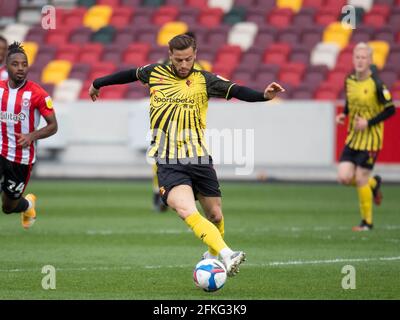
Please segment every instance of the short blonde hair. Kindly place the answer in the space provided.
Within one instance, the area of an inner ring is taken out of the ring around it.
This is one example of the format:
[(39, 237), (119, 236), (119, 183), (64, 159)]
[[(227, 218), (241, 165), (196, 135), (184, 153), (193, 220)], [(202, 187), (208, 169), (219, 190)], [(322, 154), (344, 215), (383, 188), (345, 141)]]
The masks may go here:
[(367, 50), (369, 56), (372, 58), (373, 52), (373, 51), (372, 47), (367, 44), (368, 43), (362, 42), (360, 42), (354, 47), (353, 52), (354, 54), (357, 50), (364, 49), (362, 50)]

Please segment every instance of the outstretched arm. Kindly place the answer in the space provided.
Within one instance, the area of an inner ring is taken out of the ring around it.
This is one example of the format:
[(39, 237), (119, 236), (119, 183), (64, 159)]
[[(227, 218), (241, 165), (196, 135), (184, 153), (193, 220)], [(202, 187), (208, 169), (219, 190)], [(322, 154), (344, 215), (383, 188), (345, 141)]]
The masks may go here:
[(276, 95), (277, 93), (285, 91), (285, 88), (274, 82), (267, 86), (264, 92), (260, 92), (244, 86), (234, 85), (229, 94), (229, 98), (234, 97), (240, 100), (248, 102), (256, 102), (272, 100)]
[(89, 89), (89, 94), (93, 101), (96, 101), (99, 96), (100, 90), (100, 88), (105, 86), (119, 84), (124, 84), (132, 82), (137, 81), (138, 79), (136, 75), (136, 69), (128, 69), (130, 70), (126, 70), (114, 73), (110, 75), (95, 79)]

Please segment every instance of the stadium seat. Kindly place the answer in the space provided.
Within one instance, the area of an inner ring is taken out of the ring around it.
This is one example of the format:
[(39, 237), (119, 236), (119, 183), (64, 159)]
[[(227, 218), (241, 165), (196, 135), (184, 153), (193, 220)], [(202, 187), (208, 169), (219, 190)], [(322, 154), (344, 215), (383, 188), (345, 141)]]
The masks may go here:
[(323, 42), (328, 43), (334, 43), (338, 45), (341, 49), (345, 47), (348, 43), (352, 32), (352, 29), (349, 27), (344, 27), (341, 22), (335, 22), (328, 25), (323, 34)]
[(240, 7), (234, 6), (236, 7), (232, 7), (232, 9), (224, 15), (223, 19), (223, 23), (225, 24), (234, 25), (241, 22), (245, 20), (246, 14), (246, 10), (244, 7)]
[(201, 9), (208, 7), (208, 0), (186, 0), (186, 5), (188, 6), (195, 7)]
[(91, 41), (93, 42), (97, 42), (105, 44), (109, 44), (113, 42), (115, 33), (116, 33), (116, 29), (112, 26), (110, 25), (108, 25), (101, 28), (95, 32), (91, 34)]
[(290, 98), (294, 99), (303, 100), (312, 100), (314, 95), (313, 91), (309, 86), (305, 85), (301, 85), (293, 89), (290, 95)]
[(113, 43), (120, 46), (121, 47), (126, 47), (131, 43), (136, 41), (136, 38), (135, 33), (136, 29), (131, 27), (125, 27), (117, 29)]
[(258, 28), (256, 24), (252, 22), (241, 22), (234, 25), (231, 29), (228, 35), (228, 44), (233, 45), (239, 45), (243, 51), (247, 50), (253, 45), (256, 34), (257, 34)]
[(112, 15), (110, 19), (109, 24), (115, 27), (116, 28), (120, 28), (124, 27), (128, 25), (132, 22), (134, 12), (133, 8), (125, 6), (120, 6), (122, 7), (115, 7), (114, 6)]
[(68, 44), (59, 45), (57, 49), (56, 60), (66, 60), (72, 62), (70, 63), (75, 63), (78, 59), (80, 52), (81, 47), (79, 45), (70, 43)]
[(23, 42), (23, 46), (27, 56), (28, 62), (29, 65), (33, 64), (37, 55), (38, 49), (38, 44), (34, 42)]
[(198, 19), (198, 23), (203, 26), (209, 28), (213, 28), (221, 24), (222, 19), (223, 15), (223, 10), (220, 8), (207, 8), (207, 7), (202, 9), (200, 14), (199, 15)]
[(123, 62), (138, 67), (146, 64), (148, 60), (148, 56), (150, 49), (150, 44), (148, 43), (144, 43), (136, 42), (138, 43), (133, 43), (129, 45), (127, 49), (123, 54)]
[(185, 22), (190, 28), (191, 30), (191, 27), (197, 24), (198, 14), (199, 16), (200, 9), (193, 7), (182, 7), (184, 8), (180, 8), (179, 14), (178, 21)]
[(160, 46), (164, 46), (168, 45), (168, 43), (173, 37), (177, 35), (182, 34), (188, 31), (188, 27), (185, 23), (181, 22), (168, 22), (162, 26), (158, 34), (157, 39), (157, 44)]
[(121, 46), (114, 44), (110, 44), (112, 45), (107, 45), (104, 49), (101, 59), (103, 61), (107, 62), (112, 62), (115, 64), (119, 64), (121, 60), (123, 48), (121, 48)]
[(313, 26), (307, 27), (303, 29), (301, 36), (301, 43), (309, 47), (310, 48), (312, 48), (320, 42), (322, 41), (322, 32), (323, 34), (324, 27), (319, 25), (315, 25)]
[(221, 8), (225, 14), (226, 13), (229, 12), (232, 8), (234, 1), (235, 0), (208, 0), (208, 7), (211, 8)]
[(311, 83), (315, 85), (321, 83), (325, 80), (329, 70), (328, 69), (325, 65), (316, 65), (318, 66), (309, 65), (306, 70), (303, 80), (306, 83)]
[(67, 26), (72, 26), (77, 27), (82, 26), (83, 22), (83, 19), (87, 11), (87, 8), (83, 7), (78, 7), (66, 12), (65, 13), (63, 20), (63, 24)]
[(219, 75), (227, 79), (230, 79), (232, 75), (234, 67), (233, 69), (233, 67), (223, 63), (219, 64), (214, 64), (212, 68), (212, 72), (215, 74)]
[(113, 10), (120, 7), (121, 5), (121, 0), (97, 0), (97, 4), (100, 5), (105, 5), (113, 7)]
[(315, 15), (315, 21), (316, 23), (321, 25), (326, 26), (334, 22), (338, 21), (340, 13), (340, 11), (336, 11), (336, 8), (326, 7), (321, 7), (317, 12)]
[(149, 96), (149, 91), (148, 87), (145, 86), (138, 82), (137, 82), (133, 84), (133, 85), (129, 87), (125, 94), (124, 98), (127, 99), (141, 99)]
[(41, 22), (42, 18), (42, 16), (41, 11), (33, 9), (27, 8), (26, 9), (22, 8), (21, 8), (18, 13), (17, 17), (18, 22), (24, 24), (29, 25), (33, 25)]
[(61, 82), (67, 78), (72, 67), (72, 65), (69, 61), (63, 60), (53, 60), (45, 67), (42, 73), (42, 77), (41, 79), (43, 83), (57, 84)]
[(293, 11), (290, 9), (285, 9), (287, 8), (282, 9), (278, 9), (274, 8), (270, 13), (267, 13), (267, 22), (273, 26), (277, 27), (278, 28), (282, 28), (289, 27), (293, 18)]
[(277, 7), (280, 8), (288, 8), (297, 13), (300, 9), (302, 6), (302, 0), (277, 0), (276, 3)]
[(371, 41), (367, 43), (372, 47), (373, 51), (373, 63), (379, 68), (377, 69), (381, 69), (384, 67), (388, 53), (389, 53), (389, 45), (387, 42), (383, 41)]
[(309, 7), (317, 9), (321, 8), (323, 6), (324, 0), (303, 0), (302, 5), (303, 9), (305, 6), (306, 8)]
[(70, 72), (69, 77), (71, 79), (78, 79), (82, 81), (82, 82), (86, 81), (90, 72), (91, 68), (91, 66), (87, 64), (83, 63), (75, 63), (72, 68)]
[(300, 9), (300, 11), (293, 17), (292, 24), (294, 26), (296, 26), (302, 29), (305, 26), (314, 24), (314, 17), (316, 9), (311, 7), (304, 7)]
[(35, 42), (39, 45), (43, 44), (45, 40), (46, 31), (40, 26), (34, 26), (29, 29), (25, 37), (25, 41), (28, 41)]
[(318, 43), (316, 47), (314, 47), (311, 53), (311, 58), (310, 60), (311, 64), (316, 65), (326, 65), (329, 69), (333, 69), (336, 63), (337, 57), (340, 50), (340, 49), (337, 44), (331, 43), (325, 43), (321, 42), (323, 43)]
[(353, 31), (351, 38), (351, 41), (355, 43), (362, 42), (367, 42), (373, 39), (374, 28), (372, 26), (360, 25)]
[(287, 62), (287, 60), (291, 50), (290, 45), (285, 43), (274, 43), (269, 46), (265, 52), (263, 60), (264, 63), (269, 64), (274, 64), (281, 65)]
[(79, 96), (82, 86), (82, 81), (77, 79), (66, 79), (58, 84), (55, 88), (53, 96), (54, 100), (58, 102), (73, 102), (77, 100), (78, 100)]
[(348, 74), (348, 72), (346, 71), (340, 71), (332, 70), (328, 75), (326, 82), (331, 84), (333, 88), (339, 88), (341, 91), (343, 88), (345, 79)]
[(78, 0), (77, 3), (77, 5), (81, 7), (85, 7), (89, 8), (95, 5), (96, 4), (96, 0)]
[(278, 33), (276, 28), (271, 26), (265, 25), (267, 26), (259, 26), (259, 29), (254, 41), (260, 48), (264, 49), (269, 46), (275, 42), (276, 42), (277, 33)]
[(310, 54), (311, 49), (308, 46), (304, 45), (296, 45), (292, 47), (292, 49), (291, 53), (289, 57), (289, 60), (293, 62), (300, 62), (306, 65), (308, 65), (309, 64)]
[(278, 42), (284, 42), (292, 45), (300, 42), (301, 33), (301, 29), (300, 29), (297, 27), (287, 27), (289, 28), (281, 29), (279, 32), (277, 39)]
[(91, 28), (94, 32), (107, 25), (108, 25), (110, 19), (112, 14), (112, 7), (105, 5), (97, 5), (90, 7), (90, 9), (84, 14), (83, 22), (84, 26)]
[(148, 55), (148, 59), (149, 63), (153, 63), (162, 62), (168, 59), (168, 52), (166, 48), (164, 47), (155, 47), (151, 49)]
[(185, 0), (165, 0), (165, 5), (171, 5), (181, 8), (185, 7)]
[(232, 45), (222, 45), (219, 49), (216, 55), (215, 64), (224, 64), (228, 66), (233, 69), (235, 68), (238, 63), (239, 63), (242, 52), (240, 46)]
[(303, 63), (295, 62), (289, 62), (281, 67), (279, 74), (279, 80), (283, 83), (287, 83), (295, 87), (297, 87), (301, 82), (306, 68), (304, 64)]
[(86, 27), (79, 27), (71, 31), (70, 38), (71, 39), (69, 39), (71, 43), (84, 44), (88, 42), (90, 42), (90, 40), (92, 33), (91, 29)]
[(177, 21), (176, 20), (178, 16), (179, 12), (179, 11), (177, 7), (173, 6), (162, 6), (157, 9), (152, 17), (152, 22), (157, 25), (161, 26), (169, 22)]
[(263, 7), (265, 6), (260, 6), (256, 7), (249, 7), (247, 8), (246, 17), (245, 21), (254, 23), (260, 27), (266, 26), (265, 19), (267, 12), (269, 12), (270, 11)]
[(384, 69), (378, 73), (380, 78), (388, 88), (391, 88), (396, 82), (399, 77), (400, 80), (400, 75), (398, 78), (397, 72), (393, 70), (389, 69)]
[(222, 24), (213, 28), (212, 32), (207, 32), (203, 38), (208, 45), (214, 46), (217, 48), (223, 44), (227, 42), (228, 37), (228, 33), (231, 28), (227, 25)]
[(374, 36), (374, 40), (384, 41), (391, 45), (395, 43), (396, 39), (395, 38), (395, 33), (393, 32), (393, 28), (389, 26), (385, 26), (377, 30)]
[(317, 90), (314, 95), (314, 98), (317, 100), (327, 100), (332, 101), (330, 100), (335, 100), (338, 98), (340, 91), (340, 90), (332, 88), (330, 84), (328, 83), (323, 83)]
[(98, 63), (93, 63), (92, 66), (89, 76), (89, 80), (93, 81), (95, 78), (102, 77), (104, 76), (112, 73), (115, 72), (116, 68), (115, 64), (114, 64), (110, 62), (96, 62)]
[(2, 33), (2, 34), (10, 44), (15, 41), (19, 42), (23, 42), (27, 33), (28, 33), (29, 27), (29, 26), (22, 24), (10, 24), (5, 27), (5, 28)]
[(143, 0), (142, 3), (143, 6), (152, 7), (159, 7), (163, 5), (164, 4), (164, 0)]
[(62, 26), (53, 30), (48, 30), (46, 33), (46, 43), (51, 45), (58, 46), (63, 45), (69, 42), (69, 40), (72, 28), (68, 26)]

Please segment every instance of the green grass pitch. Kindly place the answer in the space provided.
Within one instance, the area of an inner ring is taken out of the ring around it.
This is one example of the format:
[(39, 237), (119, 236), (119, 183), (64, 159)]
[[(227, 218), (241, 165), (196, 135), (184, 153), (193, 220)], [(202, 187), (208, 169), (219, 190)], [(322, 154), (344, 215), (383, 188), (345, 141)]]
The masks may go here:
[[(152, 211), (150, 182), (109, 181), (38, 181), (32, 180), (26, 192), (34, 192), (38, 197), (37, 207), (38, 221), (28, 232), (21, 228), (19, 215), (0, 215), (0, 299), (257, 299), (400, 299), (400, 185), (383, 185), (384, 200), (381, 206), (374, 208), (374, 231), (355, 233), (350, 230), (360, 219), (355, 189), (332, 184), (302, 184), (222, 183), (223, 201), (227, 243), (234, 249), (245, 250), (248, 258), (237, 277), (229, 278), (223, 289), (214, 293), (206, 293), (195, 287), (192, 277), (193, 268), (206, 248), (172, 211), (161, 214)], [(41, 283), (44, 276), (41, 272), (44, 265), (53, 265), (56, 270), (56, 290), (43, 290)], [(343, 290), (342, 285), (342, 268), (346, 265), (353, 265), (356, 271), (356, 289)]]

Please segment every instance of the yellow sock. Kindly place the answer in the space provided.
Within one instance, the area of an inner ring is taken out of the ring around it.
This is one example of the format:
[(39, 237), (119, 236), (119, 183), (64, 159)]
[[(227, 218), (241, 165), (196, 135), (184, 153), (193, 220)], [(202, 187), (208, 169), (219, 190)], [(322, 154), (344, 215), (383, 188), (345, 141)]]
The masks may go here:
[[(220, 234), (223, 239), (224, 235), (224, 218), (222, 217), (221, 221), (217, 223), (214, 223), (214, 224), (217, 228), (220, 233)], [(211, 255), (216, 256), (218, 255), (218, 252), (217, 252), (210, 247), (209, 246), (208, 250)]]
[(364, 219), (368, 224), (372, 224), (372, 193), (371, 188), (369, 184), (365, 185), (357, 188), (359, 199), (360, 210), (363, 221)]
[(158, 169), (156, 164), (154, 164), (152, 165), (153, 177), (153, 191), (156, 193), (160, 192), (159, 191), (159, 186), (157, 173), (157, 169)]
[(370, 177), (368, 181), (368, 184), (372, 190), (373, 189), (376, 187), (377, 183), (376, 179), (372, 177)]
[(195, 212), (189, 216), (184, 220), (193, 231), (196, 237), (200, 239), (213, 250), (218, 253), (224, 248), (228, 247), (224, 241), (217, 227), (205, 218), (198, 212)]

